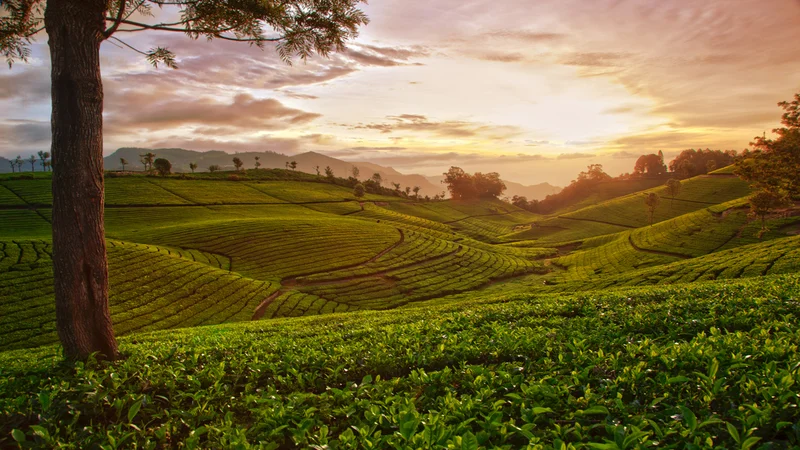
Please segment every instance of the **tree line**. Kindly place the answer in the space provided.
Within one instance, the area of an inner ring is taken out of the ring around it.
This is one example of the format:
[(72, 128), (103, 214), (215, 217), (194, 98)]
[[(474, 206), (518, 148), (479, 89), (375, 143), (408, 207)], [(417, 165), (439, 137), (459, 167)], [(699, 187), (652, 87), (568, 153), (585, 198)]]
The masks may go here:
[[(19, 172), (19, 173), (23, 172), (24, 166), (29, 163), (30, 167), (30, 172), (36, 172), (36, 162), (38, 161), (41, 166), (43, 172), (50, 171), (52, 170), (52, 164), (50, 152), (44, 151), (40, 151), (35, 155), (31, 155), (27, 158), (23, 159), (20, 154), (16, 158), (8, 160), (13, 173)], [(36, 156), (36, 155), (38, 155), (38, 160)]]

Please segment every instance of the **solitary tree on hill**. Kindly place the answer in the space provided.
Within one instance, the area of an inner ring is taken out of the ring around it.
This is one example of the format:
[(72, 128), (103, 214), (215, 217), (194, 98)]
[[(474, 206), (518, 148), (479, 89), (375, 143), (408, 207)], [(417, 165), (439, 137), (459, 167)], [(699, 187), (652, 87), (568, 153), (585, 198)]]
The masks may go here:
[(648, 213), (649, 221), (650, 226), (652, 226), (654, 221), (654, 215), (657, 208), (660, 202), (660, 198), (657, 193), (652, 192), (645, 195), (645, 204)]
[(243, 161), (238, 157), (234, 157), (232, 160), (234, 164), (235, 168), (236, 171), (240, 171), (243, 165)]
[(399, 183), (393, 182), (391, 183), (395, 190), (395, 191), (399, 193), (401, 190), (401, 184)]
[(197, 163), (193, 162), (190, 162), (189, 165), (189, 167), (192, 173), (194, 173), (198, 166)]
[[(273, 41), (281, 58), (288, 62), (294, 57), (307, 58), (315, 53), (326, 56), (332, 51), (344, 51), (346, 42), (355, 37), (360, 26), (369, 22), (358, 6), (361, 0), (288, 0), (277, 2), (249, 0), (228, 1), (210, 0), (7, 0), (0, 3), (0, 51), (11, 65), (15, 60), (26, 60), (31, 54), (27, 44), (43, 29), (47, 34), (50, 53), (52, 94), (52, 127), (51, 152), (54, 157), (52, 228), (57, 331), (68, 359), (85, 358), (96, 351), (101, 357), (116, 358), (118, 354), (108, 307), (108, 276), (103, 213), (103, 88), (100, 63), (100, 45), (108, 39), (143, 54), (151, 64), (177, 68), (176, 55), (164, 46), (140, 51), (119, 37), (123, 33), (159, 31), (156, 38), (167, 33), (182, 33), (192, 39), (201, 38), (245, 42), (262, 48)], [(148, 21), (153, 5), (176, 10), (168, 22)]]
[(404, 190), (404, 191), (407, 197), (408, 196), (409, 196), (411, 191), (411, 187), (407, 186), (406, 186)]
[(31, 155), (28, 159), (29, 164), (30, 162), (31, 168), (31, 172), (35, 172), (35, 163), (37, 160), (35, 156), (36, 155)]
[(24, 162), (23, 158), (19, 155), (18, 155), (15, 160), (16, 165), (19, 173), (23, 172), (22, 171), (22, 167), (24, 163)]
[(353, 192), (356, 197), (360, 199), (361, 198), (365, 195), (365, 188), (363, 184), (359, 183), (358, 183), (354, 186), (354, 190)]
[(317, 177), (321, 176), (320, 175), (320, 167), (321, 166), (317, 165), (315, 167)]
[(416, 199), (420, 198), (419, 197), (420, 186), (414, 186), (412, 190), (413, 190), (414, 194)]
[(165, 176), (171, 174), (172, 165), (170, 161), (164, 158), (158, 158), (153, 162), (155, 170), (160, 174), (158, 175)]
[(120, 158), (120, 162), (122, 169), (123, 173), (125, 170), (125, 166), (129, 164), (129, 162), (124, 158)]
[(757, 236), (760, 240), (767, 230), (766, 223), (766, 217), (773, 211), (790, 205), (791, 203), (788, 197), (784, 195), (777, 195), (768, 191), (760, 191), (749, 198), (751, 216), (759, 218), (761, 222), (761, 228)]
[(678, 179), (672, 178), (665, 183), (667, 192), (671, 199), (670, 206), (671, 210), (676, 196), (680, 193), (682, 187), (681, 183)]
[(383, 180), (381, 174), (376, 172), (372, 175), (371, 179), (377, 186), (381, 186)]
[(285, 169), (288, 170), (289, 168), (289, 164), (291, 164), (287, 161), (286, 163), (285, 161)]
[(16, 168), (16, 161), (12, 159), (8, 161), (12, 169), (12, 173), (14, 173)]
[(352, 177), (356, 179), (358, 179), (360, 174), (360, 171), (358, 167), (354, 166), (352, 166), (351, 171)]
[(220, 170), (220, 166), (215, 164), (216, 165), (210, 165), (208, 168), (210, 173), (212, 173), (216, 172)]
[(328, 180), (333, 180), (335, 175), (331, 167), (330, 166), (326, 166), (325, 171), (326, 178), (330, 179)]
[(143, 163), (145, 172), (146, 171), (151, 171), (153, 168), (153, 163), (156, 156), (154, 153), (150, 152), (147, 153), (142, 155), (140, 155), (141, 161)]
[(39, 151), (38, 153), (40, 162), (42, 167), (42, 171), (47, 171), (49, 161), (50, 157), (50, 152), (44, 151)]
[(291, 161), (289, 165), (290, 167), (293, 171), (296, 170), (297, 166), (297, 162), (293, 160), (294, 161)]
[(260, 160), (260, 156), (255, 156), (255, 165), (256, 171), (261, 165)]

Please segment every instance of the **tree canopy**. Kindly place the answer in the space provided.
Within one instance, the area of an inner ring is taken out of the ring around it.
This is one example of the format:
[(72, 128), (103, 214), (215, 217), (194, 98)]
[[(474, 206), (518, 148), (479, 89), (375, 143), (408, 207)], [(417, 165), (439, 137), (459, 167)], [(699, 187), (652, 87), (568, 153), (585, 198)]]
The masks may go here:
[[(112, 0), (104, 2), (106, 26), (102, 39), (110, 39), (143, 55), (151, 64), (177, 68), (176, 55), (166, 47), (157, 46), (146, 50), (137, 49), (125, 42), (119, 35), (142, 31), (156, 31), (182, 33), (192, 39), (205, 38), (244, 42), (261, 47), (273, 42), (281, 58), (288, 63), (294, 58), (306, 59), (315, 53), (324, 56), (333, 51), (344, 51), (346, 42), (356, 36), (359, 27), (368, 23), (368, 17), (356, 7), (364, 0), (291, 0), (276, 2), (229, 0)], [(47, 0), (7, 0), (0, 3), (0, 10), (7, 12), (0, 20), (0, 50), (10, 66), (16, 61), (27, 61), (31, 54), (29, 46), (35, 34), (45, 29), (44, 18)], [(155, 18), (154, 6), (160, 9), (176, 9), (178, 20), (163, 22), (144, 19)]]
[(473, 175), (468, 174), (462, 169), (458, 167), (451, 167), (448, 171), (444, 173), (445, 179), (441, 182), (446, 184), (452, 198), (459, 200), (464, 200), (497, 198), (506, 190), (506, 186), (500, 178), (499, 174), (495, 172), (485, 174), (478, 172)]
[(720, 150), (700, 149), (689, 149), (683, 151), (673, 160), (669, 164), (669, 170), (682, 179), (688, 178), (708, 173), (709, 169), (709, 162), (713, 161), (714, 167), (719, 168), (727, 166), (733, 163), (736, 155), (736, 151), (730, 150), (724, 151)]
[(757, 137), (751, 144), (753, 149), (744, 152), (736, 161), (735, 173), (759, 190), (769, 192), (779, 197), (784, 196), (800, 197), (800, 149), (800, 93), (797, 93), (792, 102), (782, 102), (778, 104), (784, 111), (781, 122), (783, 126), (772, 130), (778, 136), (773, 139), (765, 136)]
[(634, 169), (634, 173), (641, 175), (645, 174), (650, 175), (661, 175), (667, 172), (667, 167), (664, 162), (664, 158), (663, 154), (660, 150), (657, 154), (641, 155), (636, 161)]

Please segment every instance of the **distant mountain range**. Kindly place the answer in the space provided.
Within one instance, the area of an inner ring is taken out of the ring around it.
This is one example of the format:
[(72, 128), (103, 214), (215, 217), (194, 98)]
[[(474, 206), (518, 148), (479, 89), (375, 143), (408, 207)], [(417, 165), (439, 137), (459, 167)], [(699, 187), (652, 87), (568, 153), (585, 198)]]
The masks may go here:
[[(294, 161), (298, 164), (296, 170), (314, 174), (318, 166), (323, 175), (326, 166), (330, 166), (336, 176), (347, 177), (351, 175), (351, 171), (354, 166), (360, 170), (359, 178), (367, 179), (375, 173), (380, 173), (385, 185), (390, 187), (392, 183), (400, 183), (403, 188), (419, 186), (421, 195), (436, 195), (446, 191), (445, 186), (441, 184), (442, 176), (428, 177), (417, 174), (403, 174), (392, 168), (364, 161), (354, 162), (345, 161), (312, 151), (290, 156), (274, 152), (241, 152), (233, 154), (217, 150), (202, 152), (178, 148), (164, 148), (152, 149), (127, 147), (119, 149), (104, 158), (105, 170), (118, 170), (122, 168), (120, 161), (123, 157), (127, 162), (125, 170), (141, 171), (144, 167), (140, 160), (140, 155), (151, 152), (162, 158), (169, 159), (175, 172), (190, 172), (189, 164), (193, 162), (198, 165), (197, 171), (207, 171), (209, 166), (218, 165), (223, 170), (234, 170), (233, 157), (239, 157), (244, 163), (244, 168), (250, 169), (255, 167), (255, 156), (260, 157), (261, 168), (286, 168), (286, 163)], [(544, 183), (531, 186), (505, 181), (508, 189), (505, 194), (509, 198), (515, 195), (525, 196), (529, 199), (541, 199), (550, 194), (559, 192), (561, 188)], [(11, 169), (8, 159), (0, 157), (0, 173), (10, 173)]]

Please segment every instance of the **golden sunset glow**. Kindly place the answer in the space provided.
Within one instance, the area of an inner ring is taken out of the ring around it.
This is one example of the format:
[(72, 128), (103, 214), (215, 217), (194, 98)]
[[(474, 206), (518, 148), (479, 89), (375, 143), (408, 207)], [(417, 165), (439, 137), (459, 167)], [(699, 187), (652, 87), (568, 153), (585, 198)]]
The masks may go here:
[[(154, 69), (138, 54), (107, 41), (102, 48), (106, 102), (105, 154), (123, 146), (179, 147), (197, 150), (270, 150), (290, 154), (313, 150), (346, 160), (377, 162), (408, 173), (438, 174), (454, 163), (468, 170), (496, 170), (510, 180), (526, 183), (550, 182), (564, 186), (586, 164), (603, 163), (610, 175), (630, 171), (636, 156), (662, 149), (669, 159), (683, 149), (703, 147), (743, 150), (754, 136), (775, 127), (780, 117), (774, 104), (790, 97), (800, 86), (800, 61), (796, 56), (800, 32), (800, 2), (779, 0), (766, 5), (761, 0), (707, 1), (488, 1), (376, 1), (364, 7), (371, 21), (347, 51), (286, 66), (271, 48), (262, 50), (228, 42), (192, 41), (180, 35), (154, 33), (130, 38), (137, 47), (167, 46), (177, 54), (180, 70)], [(45, 34), (34, 44), (32, 60), (0, 75), (0, 155), (7, 156), (43, 149), (49, 145), (49, 72)]]

